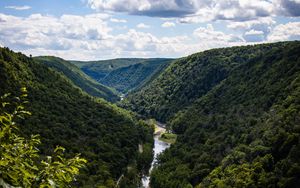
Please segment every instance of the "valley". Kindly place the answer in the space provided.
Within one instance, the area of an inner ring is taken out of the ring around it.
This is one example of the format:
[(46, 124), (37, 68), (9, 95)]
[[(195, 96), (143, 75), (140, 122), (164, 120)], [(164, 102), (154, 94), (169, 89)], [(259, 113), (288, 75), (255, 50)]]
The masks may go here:
[(80, 68), (84, 73), (88, 75), (92, 78), (100, 83), (113, 88), (119, 92), (125, 94), (133, 90), (137, 90), (142, 87), (148, 83), (157, 76), (168, 66), (172, 59), (160, 58), (138, 59), (140, 58), (125, 58), (121, 59), (117, 59), (97, 61), (90, 61), (86, 62), (76, 61), (69, 61)]
[[(67, 156), (73, 156), (80, 152), (83, 158), (87, 160), (87, 165), (80, 172), (72, 186), (79, 187), (88, 187), (99, 186), (114, 187), (118, 177), (124, 173), (123, 183), (127, 186), (133, 186), (140, 181), (138, 174), (145, 169), (151, 164), (152, 154), (151, 150), (153, 141), (152, 134), (152, 128), (142, 121), (138, 119), (135, 115), (112, 104), (99, 97), (94, 97), (88, 94), (82, 89), (74, 84), (73, 80), (63, 74), (55, 69), (47, 67), (43, 62), (37, 61), (20, 53), (16, 53), (6, 48), (0, 48), (0, 96), (10, 93), (11, 97), (8, 98), (6, 102), (14, 102), (16, 97), (20, 95), (20, 88), (27, 88), (28, 94), (28, 103), (24, 107), (33, 115), (15, 122), (22, 125), (15, 131), (28, 139), (33, 135), (39, 135), (42, 143), (38, 146), (39, 152), (43, 158), (52, 154), (55, 147), (59, 145), (67, 149), (65, 152)], [(138, 152), (138, 144), (145, 144), (145, 151), (142, 156)], [(1, 108), (1, 113), (8, 113)], [(10, 169), (4, 165), (3, 169)], [(84, 82), (90, 83), (87, 78)], [(8, 177), (8, 182), (12, 183)], [(128, 165), (132, 168), (127, 169)], [(12, 184), (16, 186), (19, 184)]]
[(296, 188), (300, 187), (300, 0), (148, 0), (0, 0), (0, 188)]
[[(47, 158), (56, 146), (64, 146), (66, 157), (71, 157), (79, 153), (87, 162), (69, 186), (74, 187), (119, 187), (123, 188), (150, 187), (154, 188), (227, 187), (295, 187), (300, 183), (300, 71), (300, 41), (290, 41), (207, 50), (177, 59), (153, 58), (126, 58), (96, 61), (70, 61), (51, 56), (29, 57), (6, 48), (0, 48), (0, 97), (9, 93), (8, 102), (14, 104), (20, 94), (20, 88), (28, 88), (28, 101), (24, 108), (30, 112), (31, 116), (15, 121), (19, 126), (17, 133), (28, 139), (32, 134), (40, 136), (41, 143), (38, 147), (42, 159)], [(20, 186), (17, 181), (13, 181), (7, 176), (0, 176), (0, 180), (15, 186)], [(1, 114), (7, 114), (5, 108), (1, 108)], [(2, 107), (7, 103), (1, 99)], [(33, 177), (32, 182), (36, 183)]]

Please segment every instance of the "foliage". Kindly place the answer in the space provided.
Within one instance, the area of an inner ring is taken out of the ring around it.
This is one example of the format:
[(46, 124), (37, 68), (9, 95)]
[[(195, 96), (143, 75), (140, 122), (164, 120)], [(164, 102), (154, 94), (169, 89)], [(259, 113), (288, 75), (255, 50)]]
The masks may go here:
[(163, 133), (160, 138), (160, 140), (161, 140), (168, 143), (173, 144), (176, 142), (177, 136), (176, 134), (170, 133)]
[(131, 90), (133, 90), (137, 89), (141, 87), (151, 80), (155, 75), (160, 73), (161, 72), (166, 68), (170, 61), (171, 60), (165, 59), (148, 59), (138, 63), (134, 64), (127, 67), (123, 67), (110, 72), (106, 77), (101, 80), (101, 83), (114, 88), (123, 93), (127, 93)]
[(20, 97), (15, 97), (15, 102), (8, 102), (8, 94), (4, 95), (1, 99), (0, 130), (0, 178), (2, 181), (1, 186), (5, 187), (9, 185), (25, 187), (68, 187), (71, 182), (75, 180), (75, 175), (79, 174), (79, 169), (83, 167), (87, 160), (80, 158), (79, 154), (75, 157), (67, 160), (64, 155), (64, 147), (58, 147), (54, 150), (55, 154), (53, 157), (48, 156), (46, 160), (41, 160), (40, 156), (39, 156), (37, 147), (40, 143), (39, 135), (32, 135), (28, 140), (18, 135), (18, 128), (16, 122), (15, 123), (16, 118), (24, 118), (25, 115), (30, 115), (31, 113), (25, 110), (24, 105), (27, 103), (26, 98), (27, 95), (26, 88), (22, 88), (22, 93)]
[(144, 144), (152, 140), (152, 133), (151, 128), (146, 127), (136, 120), (133, 114), (117, 107), (101, 99), (92, 97), (83, 92), (68, 79), (63, 75), (41, 63), (35, 61), (20, 53), (15, 53), (7, 48), (0, 48), (0, 94), (10, 93), (13, 95), (17, 95), (16, 91), (22, 86), (26, 87), (30, 94), (28, 97), (29, 102), (28, 109), (33, 114), (25, 121), (21, 120), (17, 121), (24, 126), (19, 127), (21, 136), (28, 137), (33, 134), (39, 134), (42, 143), (39, 147), (40, 151), (43, 156), (50, 155), (57, 145), (62, 146), (69, 149), (65, 153), (67, 157), (72, 156), (77, 153), (81, 153), (88, 162), (86, 166), (79, 175), (76, 182), (73, 186), (82, 187), (87, 187), (102, 186), (113, 187), (116, 181), (126, 170), (128, 165), (135, 163), (138, 153), (138, 144)]
[(193, 186), (206, 187), (298, 187), (300, 178), (300, 149), (300, 118), (300, 42), (286, 42), (211, 50), (180, 59), (173, 63), (158, 77), (151, 83), (140, 91), (131, 95), (125, 105), (142, 114), (164, 120), (169, 120), (169, 124), (178, 135), (177, 141), (159, 157), (158, 164), (151, 175), (151, 187), (189, 187)]
[(110, 87), (114, 88), (122, 93), (126, 93), (132, 90), (137, 89), (148, 83), (168, 66), (171, 60), (172, 59), (154, 58), (147, 59), (129, 58), (124, 58), (118, 59), (85, 62), (75, 61), (70, 61), (79, 67), (88, 75), (99, 82)]
[[(163, 121), (168, 121), (168, 125), (178, 135), (175, 143), (160, 156), (151, 174), (151, 187), (159, 188), (170, 187), (297, 187), (300, 182), (300, 79), (300, 42), (294, 41), (210, 50), (173, 61), (161, 74), (157, 73), (140, 90), (129, 95), (122, 105), (146, 116), (154, 117)], [(137, 121), (132, 114), (102, 100), (89, 97), (76, 88), (69, 79), (21, 54), (16, 54), (7, 49), (0, 49), (0, 93), (14, 93), (20, 85), (26, 85), (31, 93), (29, 110), (34, 114), (26, 121), (19, 121), (26, 126), (20, 127), (21, 132), (28, 137), (31, 133), (40, 134), (44, 144), (41, 148), (42, 153), (46, 155), (58, 144), (68, 148), (67, 156), (80, 152), (89, 162), (78, 179), (80, 183), (74, 185), (90, 187), (99, 186), (114, 187), (117, 180), (122, 176), (119, 187), (135, 187), (139, 183), (138, 174), (142, 171), (147, 171), (152, 157), (151, 147), (153, 146), (153, 129), (141, 121)], [(123, 66), (119, 64), (114, 65), (89, 62), (95, 68), (108, 65), (103, 72), (105, 75)], [(138, 153), (138, 144), (144, 145), (145, 153)], [(128, 70), (135, 68), (133, 64)], [(127, 62), (133, 63), (134, 59)]]
[(213, 88), (219, 84), (229, 76), (232, 71), (241, 65), (249, 63), (261, 57), (265, 54), (271, 52), (273, 47), (280, 46), (284, 46), (279, 43), (275, 44), (249, 46), (215, 49), (194, 54), (187, 57), (178, 59), (171, 63), (165, 71), (154, 79), (154, 81), (144, 87), (139, 92), (134, 92), (128, 95), (121, 106), (130, 109), (149, 118), (153, 117), (162, 122), (168, 121), (176, 113), (194, 103), (199, 98), (205, 95)]
[(143, 151), (140, 153), (139, 154), (137, 160), (137, 169), (145, 175), (146, 174), (148, 174), (148, 170), (150, 169), (152, 160), (153, 160), (153, 144), (148, 143), (143, 145)]
[(75, 84), (73, 85), (75, 85), (79, 87), (84, 91), (93, 96), (102, 98), (108, 101), (115, 102), (119, 100), (119, 98), (114, 90), (95, 81), (89, 77), (84, 73), (77, 67), (71, 63), (62, 59), (57, 57), (47, 56), (39, 56), (41, 57), (37, 57), (33, 58), (38, 62), (42, 63), (58, 71), (59, 72), (61, 72)]

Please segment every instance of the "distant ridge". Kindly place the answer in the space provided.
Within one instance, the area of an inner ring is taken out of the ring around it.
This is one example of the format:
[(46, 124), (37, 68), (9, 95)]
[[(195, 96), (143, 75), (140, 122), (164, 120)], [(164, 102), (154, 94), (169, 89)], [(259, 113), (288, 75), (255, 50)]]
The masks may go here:
[(151, 80), (159, 73), (165, 69), (173, 59), (159, 58), (151, 58), (147, 59), (139, 58), (121, 58), (117, 59), (96, 61), (89, 61), (85, 62), (79, 61), (69, 61), (80, 68), (84, 72), (91, 77), (100, 83), (113, 88), (122, 93), (126, 93), (133, 90), (140, 88)]
[(40, 56), (38, 57), (34, 57), (35, 60), (46, 65), (51, 68), (53, 68), (58, 71), (61, 72), (68, 78), (77, 86), (81, 88), (84, 91), (93, 96), (98, 97), (104, 98), (106, 100), (113, 102), (115, 102), (119, 100), (119, 98), (117, 94), (113, 89), (103, 85), (93, 80), (79, 69), (78, 67), (67, 61), (57, 57), (49, 56)]

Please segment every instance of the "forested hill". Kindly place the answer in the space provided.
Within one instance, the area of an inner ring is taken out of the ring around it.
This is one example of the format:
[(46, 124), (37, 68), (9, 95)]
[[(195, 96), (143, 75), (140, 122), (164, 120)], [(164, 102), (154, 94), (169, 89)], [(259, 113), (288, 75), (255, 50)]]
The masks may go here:
[(89, 77), (84, 73), (76, 66), (69, 62), (57, 57), (49, 56), (41, 56), (39, 57), (34, 57), (34, 60), (39, 61), (37, 62), (43, 63), (49, 67), (53, 68), (58, 71), (61, 72), (68, 78), (77, 86), (81, 88), (84, 91), (93, 96), (104, 98), (106, 100), (113, 102), (115, 102), (119, 100), (119, 98), (116, 92), (112, 89), (99, 83), (95, 81)]
[[(76, 186), (83, 187), (97, 187), (101, 185), (108, 187), (115, 187), (116, 180), (124, 173), (125, 178), (133, 178), (138, 173), (136, 165), (140, 165), (139, 160), (143, 159), (138, 155), (138, 143), (152, 143), (152, 138), (151, 129), (141, 122), (137, 122), (129, 113), (103, 100), (99, 99), (93, 98), (84, 93), (63, 75), (41, 63), (35, 61), (20, 53), (15, 53), (7, 48), (0, 48), (0, 95), (11, 93), (11, 96), (19, 96), (18, 92), (21, 87), (26, 87), (28, 91), (28, 96), (29, 102), (25, 108), (33, 114), (29, 118), (22, 120), (20, 130), (23, 135), (27, 136), (38, 133), (41, 137), (40, 153), (45, 154), (49, 154), (55, 146), (60, 145), (66, 148), (67, 155), (74, 156), (74, 153), (81, 153), (82, 157), (86, 158), (88, 162), (86, 168), (82, 170), (81, 174), (77, 179)], [(127, 187), (137, 182), (130, 180), (124, 183)], [(131, 176), (127, 176), (128, 170), (129, 168)], [(141, 166), (145, 166), (144, 160)]]
[(299, 42), (285, 42), (283, 43), (278, 43), (258, 45), (227, 48), (215, 49), (194, 54), (187, 57), (178, 59), (171, 63), (169, 67), (150, 83), (137, 92), (131, 92), (123, 102), (122, 106), (130, 109), (148, 117), (153, 117), (163, 122), (167, 121), (177, 112), (194, 103), (195, 100), (205, 95), (212, 89), (219, 84), (229, 76), (233, 70), (244, 64), (247, 64), (261, 59), (266, 53), (273, 53), (274, 48), (284, 49)]
[[(280, 43), (269, 44), (213, 50), (193, 55), (185, 59), (180, 60), (172, 66), (153, 83), (165, 92), (168, 87), (163, 83), (169, 83), (170, 92), (176, 95), (177, 87), (185, 90), (199, 79), (190, 79), (186, 86), (182, 87), (183, 77), (190, 78), (194, 71), (193, 67), (197, 68), (195, 61), (205, 63), (210, 63), (213, 67), (219, 64), (228, 66), (225, 72), (225, 78), (211, 85), (211, 89), (201, 95), (185, 109), (179, 112), (171, 119), (169, 124), (178, 135), (177, 142), (159, 158), (159, 167), (154, 169), (151, 178), (151, 187), (159, 188), (172, 187), (299, 187), (300, 180), (300, 42), (284, 42)], [(172, 78), (178, 81), (176, 87), (171, 83), (167, 82), (168, 78)], [(211, 75), (211, 80), (216, 80), (214, 75)], [(165, 80), (160, 85), (156, 82)], [(223, 75), (222, 70), (214, 73), (219, 73)], [(170, 103), (173, 100), (167, 100), (166, 104)], [(197, 82), (200, 86), (203, 82)]]
[(154, 78), (166, 68), (173, 59), (157, 58), (142, 59), (136, 58), (120, 58), (122, 59), (117, 59), (97, 61), (82, 62), (80, 61), (69, 61), (79, 67), (85, 73), (100, 83), (116, 89), (118, 91), (123, 93), (127, 93), (128, 91), (133, 90), (140, 88), (145, 85)]

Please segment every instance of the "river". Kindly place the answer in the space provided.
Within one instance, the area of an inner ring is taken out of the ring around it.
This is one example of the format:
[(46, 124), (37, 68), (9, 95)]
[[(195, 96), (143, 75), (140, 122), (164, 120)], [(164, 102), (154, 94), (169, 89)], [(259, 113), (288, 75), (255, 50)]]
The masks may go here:
[(169, 147), (170, 147), (170, 144), (159, 140), (159, 138), (161, 135), (161, 134), (165, 132), (165, 128), (162, 127), (157, 125), (156, 128), (156, 130), (154, 136), (154, 149), (153, 147), (154, 154), (154, 158), (152, 162), (151, 167), (149, 171), (149, 175), (142, 178), (142, 182), (143, 188), (149, 188), (150, 178), (150, 174), (153, 168), (153, 167), (157, 161), (157, 156), (162, 152)]

